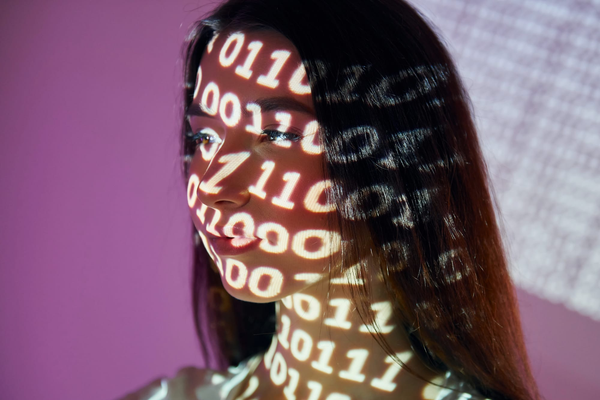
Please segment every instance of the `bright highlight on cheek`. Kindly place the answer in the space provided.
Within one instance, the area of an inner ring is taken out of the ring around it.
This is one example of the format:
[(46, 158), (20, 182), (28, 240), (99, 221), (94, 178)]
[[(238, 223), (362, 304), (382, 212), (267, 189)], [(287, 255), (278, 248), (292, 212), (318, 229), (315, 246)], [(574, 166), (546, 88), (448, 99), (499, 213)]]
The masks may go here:
[[(294, 236), (292, 243), (292, 249), (294, 252), (302, 257), (309, 259), (319, 259), (328, 257), (340, 250), (341, 242), (341, 237), (339, 233), (333, 232), (326, 230), (306, 230), (300, 232)], [(315, 250), (307, 250), (307, 242), (310, 240), (314, 242), (314, 238), (320, 240), (320, 246)]]
[(327, 203), (322, 203), (319, 201), (323, 196), (327, 189), (331, 188), (332, 184), (331, 180), (326, 180), (315, 183), (309, 190), (304, 200), (304, 205), (307, 210), (317, 213), (322, 213), (331, 212), (335, 210), (335, 205)]
[(284, 174), (283, 179), (286, 183), (280, 196), (275, 197), (272, 199), (272, 203), (281, 207), (292, 210), (295, 204), (289, 200), (289, 199), (293, 191), (297, 184), (300, 177), (300, 173), (294, 172), (288, 172)]
[(193, 174), (189, 177), (188, 182), (187, 194), (188, 206), (192, 209), (196, 203), (197, 199), (197, 191), (200, 183), (200, 179), (199, 178), (196, 174)]
[[(287, 250), (287, 246), (289, 239), (289, 233), (286, 228), (279, 224), (272, 222), (261, 224), (257, 231), (257, 236), (267, 240), (262, 240), (259, 247), (266, 252), (278, 254), (285, 252)], [(269, 237), (272, 237), (275, 236), (276, 240), (269, 240)]]

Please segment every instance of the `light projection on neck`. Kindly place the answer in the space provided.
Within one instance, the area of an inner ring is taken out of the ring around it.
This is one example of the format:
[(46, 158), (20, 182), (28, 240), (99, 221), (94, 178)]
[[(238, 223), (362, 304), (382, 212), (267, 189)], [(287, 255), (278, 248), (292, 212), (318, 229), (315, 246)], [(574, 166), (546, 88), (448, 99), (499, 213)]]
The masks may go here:
[[(264, 366), (268, 370), (271, 382), (277, 386), (281, 386), (285, 397), (291, 399), (297, 398), (297, 389), (304, 387), (308, 389), (302, 393), (308, 393), (308, 398), (319, 399), (352, 399), (348, 394), (333, 392), (323, 397), (323, 384), (313, 380), (303, 381), (304, 365), (310, 365), (311, 370), (346, 381), (365, 384), (374, 389), (389, 393), (394, 392), (397, 386), (396, 380), (402, 369), (396, 362), (396, 358), (408, 364), (413, 355), (411, 351), (396, 353), (395, 358), (390, 356), (373, 355), (368, 348), (345, 348), (337, 345), (335, 340), (324, 340), (316, 341), (309, 332), (296, 326), (289, 314), (302, 321), (317, 321), (321, 314), (321, 305), (318, 299), (305, 293), (296, 293), (281, 300), (282, 307), (278, 308), (280, 316), (279, 332), (264, 356)], [(324, 323), (336, 329), (348, 330), (353, 327), (353, 323), (346, 326), (338, 321), (345, 321), (351, 306), (350, 300), (343, 298), (330, 299), (329, 305), (337, 307), (332, 324)], [(388, 315), (380, 315), (391, 309), (389, 302), (374, 302), (371, 307), (377, 314), (375, 318), (380, 324), (382, 331), (387, 331)], [(372, 357), (377, 357), (380, 363), (388, 366), (382, 369), (378, 367), (376, 375), (369, 375), (367, 364)], [(364, 332), (361, 325), (355, 332)]]

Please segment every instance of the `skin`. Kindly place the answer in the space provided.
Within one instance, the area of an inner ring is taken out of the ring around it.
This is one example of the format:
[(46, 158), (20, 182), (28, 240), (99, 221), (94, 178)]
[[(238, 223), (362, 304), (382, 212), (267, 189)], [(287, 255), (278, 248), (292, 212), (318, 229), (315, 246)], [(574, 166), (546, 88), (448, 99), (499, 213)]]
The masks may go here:
[[(350, 300), (347, 282), (354, 277), (340, 274), (336, 265), (340, 255), (339, 233), (332, 230), (327, 218), (336, 210), (327, 204), (325, 191), (313, 189), (314, 197), (306, 199), (312, 188), (326, 188), (318, 131), (309, 129), (316, 119), (312, 100), (299, 54), (288, 40), (273, 31), (223, 32), (210, 44), (201, 61), (193, 103), (188, 118), (197, 149), (191, 162), (188, 195), (191, 217), (216, 267), (220, 272), (224, 288), (235, 298), (253, 302), (277, 302), (277, 334), (270, 349), (261, 359), (260, 363), (229, 398), (336, 400), (361, 399), (435, 399), (440, 389), (397, 366), (372, 337)], [(373, 272), (361, 283), (370, 285), (370, 303), (384, 336), (399, 357), (415, 372), (427, 380), (442, 383), (442, 377), (430, 371), (412, 352), (403, 330), (391, 316), (390, 303), (380, 279)], [(193, 399), (194, 387), (204, 376), (201, 370), (186, 367), (169, 384), (169, 395), (183, 393)], [(268, 78), (282, 52), (290, 52), (275, 77)], [(256, 124), (257, 108), (251, 104), (261, 104), (261, 124)], [(153, 388), (143, 393), (156, 393), (159, 382), (155, 380)], [(364, 260), (371, 272), (376, 260)]]

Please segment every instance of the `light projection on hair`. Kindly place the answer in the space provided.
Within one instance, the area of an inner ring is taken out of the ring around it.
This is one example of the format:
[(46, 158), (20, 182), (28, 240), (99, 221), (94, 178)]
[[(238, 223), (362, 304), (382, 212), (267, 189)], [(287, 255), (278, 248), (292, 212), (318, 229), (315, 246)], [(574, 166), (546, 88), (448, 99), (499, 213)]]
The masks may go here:
[[(200, 108), (206, 113), (210, 115), (216, 115), (218, 111), (220, 95), (219, 87), (213, 82), (209, 82), (204, 89), (201, 99), (200, 104)], [(209, 104), (209, 96), (211, 96), (210, 106)]]
[[(344, 205), (340, 211), (345, 218), (352, 220), (363, 220), (369, 217), (376, 217), (382, 215), (390, 209), (392, 203), (397, 197), (394, 192), (394, 189), (388, 185), (379, 184), (381, 185), (373, 185), (369, 187), (359, 189), (351, 193), (344, 202)], [(369, 200), (373, 200), (373, 196), (376, 196), (379, 204), (375, 205), (368, 204), (368, 208), (364, 203)]]
[[(433, 66), (419, 66), (408, 70), (400, 71), (396, 74), (382, 77), (379, 83), (372, 86), (371, 90), (366, 91), (364, 101), (369, 105), (376, 107), (388, 107), (412, 100), (429, 92), (438, 85), (435, 78), (443, 78), (442, 68)], [(395, 94), (392, 88), (408, 78), (414, 78), (414, 82), (408, 90), (403, 86), (399, 86), (402, 88)], [(430, 71), (437, 68), (438, 72)], [(430, 83), (436, 83), (434, 86)]]
[(339, 298), (330, 300), (329, 305), (337, 308), (333, 318), (326, 318), (324, 321), (324, 325), (330, 326), (343, 329), (350, 329), (352, 325), (350, 321), (348, 321), (348, 315), (350, 311), (351, 304), (350, 300), (341, 298)]
[(200, 185), (200, 189), (207, 193), (216, 194), (223, 188), (216, 185), (232, 173), (250, 156), (250, 152), (244, 151), (245, 152), (233, 153), (224, 155), (219, 158), (218, 163), (225, 165), (218, 171), (207, 181), (202, 181)]
[(339, 84), (336, 85), (339, 89), (326, 94), (327, 99), (332, 102), (353, 102), (359, 100), (361, 96), (355, 89), (360, 81), (361, 77), (369, 68), (365, 66), (352, 66), (342, 70)]
[[(338, 163), (345, 164), (352, 163), (370, 156), (379, 148), (379, 135), (374, 127), (368, 126), (355, 126), (344, 131), (339, 135), (335, 136), (332, 145), (335, 152), (330, 155), (331, 161)], [(361, 143), (355, 145), (350, 148), (350, 143)]]
[(193, 96), (193, 98), (196, 98), (199, 92), (200, 87), (202, 80), (202, 72), (201, 67), (198, 67), (196, 78), (196, 85), (194, 89)]
[(347, 370), (343, 370), (339, 372), (339, 376), (344, 379), (359, 382), (363, 382), (365, 379), (365, 375), (361, 373), (366, 361), (369, 354), (369, 351), (365, 349), (352, 349), (347, 352), (346, 356), (353, 360)]
[(387, 301), (383, 302), (377, 302), (372, 304), (371, 308), (375, 313), (375, 319), (374, 323), (361, 325), (359, 329), (360, 332), (375, 332), (377, 326), (383, 335), (389, 333), (394, 329), (395, 325), (387, 325), (392, 316), (392, 309), (391, 302)]
[[(390, 365), (384, 374), (381, 378), (375, 378), (371, 381), (370, 386), (386, 391), (391, 392), (395, 389), (397, 385), (393, 381), (401, 370), (401, 368), (390, 355), (385, 359), (385, 363), (390, 364)], [(395, 355), (404, 363), (407, 363), (414, 353), (407, 351)]]
[[(231, 66), (239, 54), (242, 48), (244, 42), (245, 36), (243, 33), (237, 32), (230, 35), (221, 49), (219, 56), (219, 61), (222, 66), (225, 67)], [(227, 53), (233, 43), (233, 48), (229, 54)]]
[(253, 72), (250, 68), (251, 68), (254, 61), (260, 50), (263, 46), (263, 43), (260, 41), (253, 41), (247, 45), (248, 50), (250, 51), (246, 59), (242, 65), (238, 65), (235, 70), (236, 74), (246, 79), (250, 78)]
[(274, 204), (287, 209), (293, 209), (294, 203), (289, 200), (291, 196), (293, 191), (297, 184), (300, 177), (300, 173), (294, 172), (286, 172), (283, 177), (283, 179), (286, 184), (283, 189), (281, 194), (279, 196), (273, 197), (272, 202)]
[(280, 72), (291, 53), (286, 50), (276, 50), (271, 55), (271, 59), (275, 60), (275, 61), (269, 71), (266, 75), (260, 75), (257, 80), (258, 84), (271, 88), (276, 88), (279, 84), (279, 80), (276, 78), (279, 73)]
[(307, 82), (305, 83), (302, 81), (306, 81), (306, 71), (302, 63), (297, 68), (294, 72), (289, 82), (289, 89), (294, 93), (300, 95), (309, 94), (311, 93), (311, 89)]
[[(241, 105), (238, 96), (233, 93), (227, 93), (224, 94), (220, 100), (219, 113), (223, 121), (227, 126), (231, 127), (236, 126), (239, 122), (241, 118)], [(227, 115), (227, 109), (229, 104), (231, 104), (231, 114)]]

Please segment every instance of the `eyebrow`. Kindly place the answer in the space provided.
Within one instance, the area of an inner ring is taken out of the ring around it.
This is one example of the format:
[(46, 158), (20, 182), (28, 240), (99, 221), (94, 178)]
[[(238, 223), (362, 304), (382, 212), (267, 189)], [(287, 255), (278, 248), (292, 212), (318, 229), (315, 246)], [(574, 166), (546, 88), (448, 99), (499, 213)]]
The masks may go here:
[[(293, 98), (281, 96), (282, 97), (261, 98), (246, 104), (254, 103), (260, 106), (262, 112), (286, 110), (295, 111), (314, 115), (313, 109), (309, 106)], [(215, 116), (207, 113), (201, 108), (199, 104), (191, 104), (186, 113), (186, 117), (195, 116), (200, 117), (215, 118)], [(246, 117), (251, 117), (252, 113), (243, 107), (242, 110), (242, 114)]]

